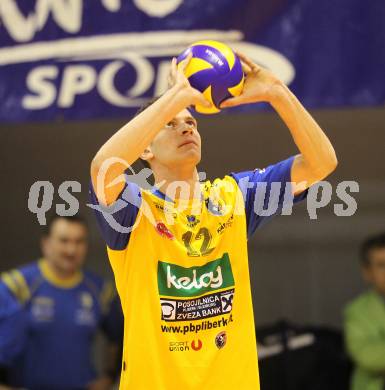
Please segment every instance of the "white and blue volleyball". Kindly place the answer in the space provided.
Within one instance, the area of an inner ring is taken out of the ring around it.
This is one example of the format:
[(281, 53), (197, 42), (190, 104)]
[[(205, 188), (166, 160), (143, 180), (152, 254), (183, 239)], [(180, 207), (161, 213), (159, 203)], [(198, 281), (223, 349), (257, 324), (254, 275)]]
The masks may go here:
[(229, 98), (240, 95), (243, 88), (244, 76), (240, 60), (230, 47), (220, 42), (209, 40), (205, 40), (194, 43), (178, 56), (177, 60), (178, 64), (186, 58), (192, 52), (192, 58), (184, 73), (188, 79), (192, 87), (203, 93), (206, 98), (213, 104), (212, 108), (208, 108), (198, 105), (195, 107), (196, 111), (206, 114), (212, 114), (220, 111), (220, 104)]

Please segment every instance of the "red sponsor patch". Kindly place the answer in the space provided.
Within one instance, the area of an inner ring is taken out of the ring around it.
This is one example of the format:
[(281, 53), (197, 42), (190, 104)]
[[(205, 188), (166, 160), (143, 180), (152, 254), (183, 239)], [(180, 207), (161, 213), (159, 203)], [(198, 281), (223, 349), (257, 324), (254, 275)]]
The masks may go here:
[(197, 351), (201, 349), (202, 347), (202, 342), (199, 338), (197, 342), (194, 339), (191, 343), (191, 348), (195, 351)]
[(170, 239), (174, 239), (174, 235), (171, 232), (163, 222), (157, 222), (156, 227), (157, 232), (162, 236), (167, 238)]

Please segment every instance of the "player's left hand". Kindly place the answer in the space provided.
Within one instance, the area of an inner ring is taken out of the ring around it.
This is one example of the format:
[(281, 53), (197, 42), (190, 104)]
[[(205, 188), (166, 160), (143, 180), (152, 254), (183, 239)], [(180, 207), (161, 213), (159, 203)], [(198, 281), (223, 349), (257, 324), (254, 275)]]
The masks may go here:
[(245, 104), (261, 102), (266, 102), (271, 103), (276, 96), (278, 88), (282, 87), (283, 84), (270, 70), (263, 68), (256, 64), (249, 58), (241, 52), (236, 52), (241, 61), (243, 70), (245, 74), (245, 83), (241, 95), (227, 100), (221, 104), (221, 108), (231, 107)]

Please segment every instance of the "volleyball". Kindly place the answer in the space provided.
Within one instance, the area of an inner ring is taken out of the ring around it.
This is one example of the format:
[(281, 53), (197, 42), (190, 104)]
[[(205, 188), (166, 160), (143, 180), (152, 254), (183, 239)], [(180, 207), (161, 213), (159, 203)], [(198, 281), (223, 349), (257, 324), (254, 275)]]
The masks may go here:
[(212, 114), (220, 112), (220, 104), (227, 99), (238, 95), (242, 92), (244, 80), (244, 76), (241, 61), (231, 48), (225, 44), (217, 41), (207, 40), (203, 40), (192, 44), (176, 58), (179, 65), (191, 52), (193, 57), (184, 72), (192, 87), (202, 92), (206, 99), (212, 103), (212, 107), (208, 108), (198, 105), (195, 106), (196, 111), (205, 114)]

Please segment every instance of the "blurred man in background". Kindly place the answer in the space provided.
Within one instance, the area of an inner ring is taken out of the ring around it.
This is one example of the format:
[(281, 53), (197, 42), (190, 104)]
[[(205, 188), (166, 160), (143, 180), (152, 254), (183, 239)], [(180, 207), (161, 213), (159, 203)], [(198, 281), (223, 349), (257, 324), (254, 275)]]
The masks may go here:
[(385, 390), (385, 233), (371, 238), (363, 243), (361, 251), (362, 270), (364, 279), (369, 283), (370, 289), (361, 295), (348, 305), (345, 311), (345, 334), (348, 351), (356, 366), (351, 385), (352, 390)]
[[(0, 365), (8, 367), (7, 382), (10, 386), (23, 387), (32, 390), (78, 390), (82, 389), (99, 390), (111, 388), (117, 373), (119, 347), (116, 345), (119, 337), (113, 324), (118, 314), (112, 313), (110, 304), (115, 292), (111, 283), (103, 281), (100, 277), (82, 269), (87, 251), (87, 226), (81, 217), (63, 217), (55, 216), (48, 224), (42, 243), (43, 259), (20, 268), (2, 274), (0, 284)], [(109, 364), (102, 376), (98, 378), (93, 364), (92, 351), (94, 338), (99, 328), (104, 330), (110, 342), (105, 355)]]

